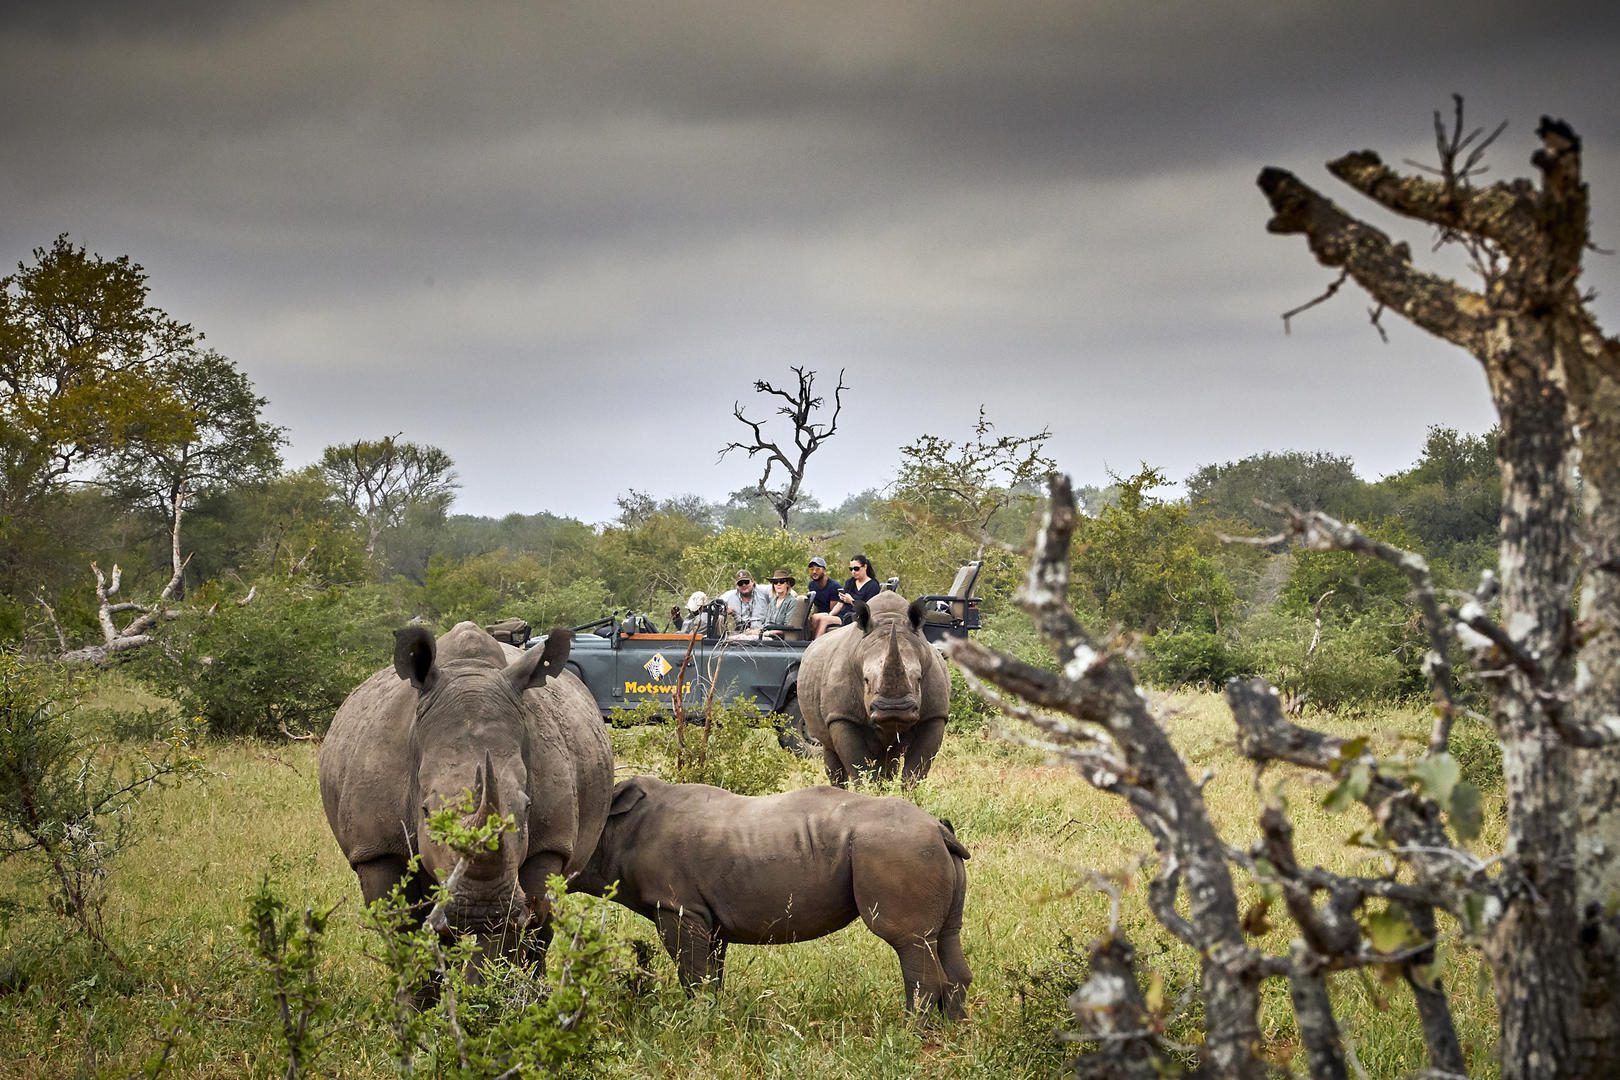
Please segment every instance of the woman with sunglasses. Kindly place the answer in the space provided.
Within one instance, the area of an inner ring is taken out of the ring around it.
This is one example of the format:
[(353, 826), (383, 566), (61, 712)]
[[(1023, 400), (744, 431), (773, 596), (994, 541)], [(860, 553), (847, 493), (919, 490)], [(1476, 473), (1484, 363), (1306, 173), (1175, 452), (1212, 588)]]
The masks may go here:
[(839, 594), (840, 605), (836, 612), (842, 623), (846, 625), (855, 620), (855, 602), (867, 603), (879, 594), (881, 587), (869, 560), (864, 554), (857, 554), (851, 557), (849, 564), (850, 577)]

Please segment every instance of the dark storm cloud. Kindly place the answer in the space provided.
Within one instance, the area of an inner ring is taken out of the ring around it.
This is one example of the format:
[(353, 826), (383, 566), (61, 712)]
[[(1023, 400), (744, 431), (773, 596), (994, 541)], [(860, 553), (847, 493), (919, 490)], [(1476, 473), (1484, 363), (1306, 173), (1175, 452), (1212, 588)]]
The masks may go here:
[[(1348, 205), (1319, 165), (1350, 148), (1432, 161), (1428, 113), (1461, 90), (1477, 123), (1513, 122), (1492, 155), (1497, 175), (1525, 174), (1537, 115), (1565, 114), (1587, 138), (1599, 243), (1615, 215), (1617, 17), (1612, 7), (1524, 3), (920, 4), (193, 4), (61, 5), (0, 15), (0, 89), (10, 102), (0, 183), (0, 256), (12, 261), (64, 229), (104, 254), (129, 253), (150, 268), (158, 302), (197, 324), (261, 386), (305, 461), (326, 443), (399, 431), (450, 450), (467, 484), (462, 505), (478, 512), (544, 508), (600, 518), (624, 487), (721, 495), (752, 477), (746, 464), (712, 468), (733, 398), (793, 363), (850, 371), (856, 394), (843, 432), (812, 468), (811, 487), (831, 501), (881, 478), (899, 443), (928, 428), (964, 433), (980, 400), (1008, 431), (1051, 426), (1066, 466), (1088, 480), (1145, 458), (1181, 476), (1199, 463), (1288, 445), (1349, 451), (1373, 473), (1408, 463), (1430, 421), (1478, 428), (1489, 421), (1477, 372), (1404, 326), (1380, 347), (1356, 298), (1315, 310), (1284, 339), (1277, 317), (1326, 283), (1298, 242), (1268, 237), (1253, 177), (1264, 163), (1292, 167)], [(692, 435), (649, 477), (632, 454), (581, 454), (564, 473), (513, 485), (509, 433), (576, 446), (614, 446), (600, 432), (628, 413), (655, 431), (677, 418)], [(1594, 264), (1592, 280), (1610, 293), (1614, 268)]]

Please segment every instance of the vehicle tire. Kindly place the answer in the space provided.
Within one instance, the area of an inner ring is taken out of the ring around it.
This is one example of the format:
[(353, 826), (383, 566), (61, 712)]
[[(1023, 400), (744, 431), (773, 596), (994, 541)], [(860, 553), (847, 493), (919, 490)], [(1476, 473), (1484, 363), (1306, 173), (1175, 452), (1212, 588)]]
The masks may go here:
[(795, 694), (789, 701), (783, 711), (774, 717), (779, 744), (784, 748), (803, 758), (819, 760), (822, 756), (822, 746), (808, 734), (802, 716), (799, 700)]

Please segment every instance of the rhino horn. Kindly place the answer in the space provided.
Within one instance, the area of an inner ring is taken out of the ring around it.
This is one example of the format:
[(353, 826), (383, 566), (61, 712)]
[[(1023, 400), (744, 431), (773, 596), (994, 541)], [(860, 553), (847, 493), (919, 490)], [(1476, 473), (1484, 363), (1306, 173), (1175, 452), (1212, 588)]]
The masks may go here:
[(901, 655), (897, 628), (891, 628), (887, 652), (883, 666), (878, 694), (882, 698), (900, 699), (910, 696), (910, 688), (907, 683), (905, 670)]
[(491, 814), (499, 816), (500, 802), (496, 777), (490, 752), (486, 750), (485, 758), (477, 773), (474, 797), (476, 808), (474, 812), (474, 820), (480, 823), (488, 819)]

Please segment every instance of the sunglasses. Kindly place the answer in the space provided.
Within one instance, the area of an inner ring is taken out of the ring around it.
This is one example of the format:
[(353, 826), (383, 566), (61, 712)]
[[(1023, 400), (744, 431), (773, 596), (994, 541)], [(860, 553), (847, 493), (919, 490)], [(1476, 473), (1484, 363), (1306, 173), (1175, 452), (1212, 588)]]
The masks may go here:
[(788, 584), (790, 579), (784, 579), (770, 579), (770, 583), (774, 585), (781, 584)]
[(848, 569), (853, 572), (863, 569), (862, 564), (851, 564)]

